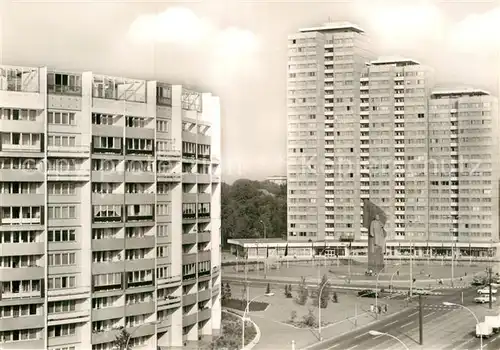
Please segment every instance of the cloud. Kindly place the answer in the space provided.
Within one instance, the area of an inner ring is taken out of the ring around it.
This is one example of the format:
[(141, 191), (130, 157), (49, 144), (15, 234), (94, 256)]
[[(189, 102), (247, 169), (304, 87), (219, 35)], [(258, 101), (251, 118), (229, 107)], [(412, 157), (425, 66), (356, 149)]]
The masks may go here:
[(141, 42), (149, 42), (168, 43), (194, 47), (202, 50), (206, 49), (212, 54), (217, 56), (230, 57), (239, 56), (254, 53), (258, 47), (258, 41), (253, 32), (243, 29), (235, 27), (231, 27), (224, 29), (217, 28), (213, 23), (206, 19), (198, 17), (194, 12), (189, 9), (182, 7), (171, 7), (161, 13), (155, 14), (140, 15), (131, 25), (129, 32), (130, 36), (136, 41)]
[(450, 46), (454, 51), (461, 53), (475, 53), (479, 55), (486, 55), (496, 53), (500, 53), (500, 6), (490, 11), (480, 14), (473, 14), (469, 15), (450, 30), (449, 40)]
[(384, 46), (406, 49), (415, 46), (415, 41), (426, 40), (439, 40), (444, 32), (444, 20), (438, 8), (434, 5), (429, 3), (415, 4), (407, 4), (401, 5), (397, 3), (382, 5), (378, 3), (369, 4), (364, 2), (358, 4), (358, 9), (368, 24), (371, 30)]

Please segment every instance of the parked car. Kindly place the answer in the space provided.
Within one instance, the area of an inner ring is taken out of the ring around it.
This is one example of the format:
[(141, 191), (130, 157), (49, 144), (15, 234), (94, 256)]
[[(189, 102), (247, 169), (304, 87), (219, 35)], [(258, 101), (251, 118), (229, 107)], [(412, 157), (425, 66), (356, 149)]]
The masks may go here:
[[(489, 303), (489, 299), (490, 299), (489, 295), (482, 295), (478, 297), (473, 298), (476, 303), (482, 303), (480, 304)], [(492, 302), (496, 302), (496, 300), (497, 300), (495, 296), (491, 296)]]
[[(490, 292), (490, 288), (488, 287), (483, 287), (485, 288), (478, 289), (477, 292), (479, 294), (489, 294)], [(491, 288), (491, 293), (493, 294), (497, 294), (497, 289), (493, 288)]]
[(367, 289), (366, 290), (362, 290), (358, 292), (358, 296), (363, 297), (367, 297), (372, 298), (379, 297), (380, 295), (379, 293), (373, 290)]
[(374, 274), (373, 270), (369, 269), (370, 270), (365, 271), (365, 276), (373, 276)]
[(500, 329), (500, 315), (489, 315), (485, 316), (485, 320), (484, 322), (493, 328), (493, 330), (496, 334)]

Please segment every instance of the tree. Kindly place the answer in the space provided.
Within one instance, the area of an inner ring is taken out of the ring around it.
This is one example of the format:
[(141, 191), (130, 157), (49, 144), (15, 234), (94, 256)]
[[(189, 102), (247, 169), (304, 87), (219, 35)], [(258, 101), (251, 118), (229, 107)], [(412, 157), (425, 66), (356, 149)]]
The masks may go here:
[(244, 284), (243, 285), (241, 292), (242, 293), (241, 302), (242, 307), (246, 306), (247, 298), (247, 286), (248, 285)]
[(227, 238), (253, 238), (262, 237), (264, 233), (260, 220), (262, 220), (266, 228), (267, 237), (272, 237), (281, 238), (282, 233), (287, 231), (287, 207), (286, 186), (280, 186), (267, 182), (263, 182), (241, 179), (236, 181), (231, 185), (223, 183), (221, 189), (221, 232), (223, 245), (227, 244)]
[(301, 277), (301, 281), (298, 288), (298, 294), (296, 298), (296, 300), (297, 304), (301, 305), (305, 305), (307, 302), (308, 296), (309, 294), (305, 278), (303, 277)]
[(222, 301), (231, 299), (231, 288), (229, 284), (230, 283), (226, 283), (226, 284), (223, 289), (222, 297)]
[(317, 323), (316, 318), (312, 309), (309, 309), (308, 314), (303, 316), (303, 323), (305, 326), (313, 328), (317, 326)]
[[(319, 306), (322, 308), (327, 308), (329, 299), (330, 299), (330, 287), (327, 275), (325, 275), (327, 274), (323, 275), (322, 279), (318, 287), (317, 294), (313, 302), (314, 306), (318, 307)], [(320, 293), (321, 291), (321, 295), (319, 295)]]
[(266, 289), (266, 294), (272, 293), (271, 292), (271, 288), (270, 283), (268, 283)]
[(290, 319), (291, 323), (295, 323), (297, 317), (297, 313), (294, 309), (292, 312), (291, 310)]
[(128, 345), (129, 341), (130, 335), (125, 329), (122, 329), (120, 333), (116, 335), (114, 342), (113, 340), (113, 345), (114, 349), (119, 350), (129, 350), (132, 348)]
[(285, 285), (284, 294), (287, 298), (288, 297), (289, 289), (288, 290), (288, 285)]

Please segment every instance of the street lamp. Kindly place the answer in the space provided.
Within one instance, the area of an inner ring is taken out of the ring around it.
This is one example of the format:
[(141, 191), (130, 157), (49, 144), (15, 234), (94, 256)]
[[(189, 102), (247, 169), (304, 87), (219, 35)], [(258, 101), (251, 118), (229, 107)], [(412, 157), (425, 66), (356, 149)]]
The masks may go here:
[(264, 293), (266, 294), (259, 295), (248, 301), (247, 302), (243, 315), (242, 320), (242, 350), (245, 348), (245, 326), (246, 316), (249, 311), (249, 307), (252, 302), (259, 298), (264, 296), (269, 297), (274, 295), (274, 293)]
[(129, 335), (125, 344), (125, 348), (122, 350), (128, 350), (128, 348), (129, 342), (132, 337), (133, 334), (140, 328), (145, 325), (155, 325), (159, 322), (156, 321), (152, 321), (154, 322), (150, 322), (142, 324), (136, 327)]
[(259, 222), (263, 225), (264, 231), (264, 239), (267, 239), (267, 233), (266, 226), (262, 220), (259, 220)]
[(409, 350), (409, 347), (402, 341), (398, 338), (388, 333), (381, 332), (374, 330), (370, 330), (368, 333), (373, 336), (379, 336), (384, 335), (392, 338), (396, 340), (402, 344), (406, 350)]
[[(469, 308), (463, 305), (450, 302), (443, 302), (442, 304), (445, 306), (458, 306), (466, 310), (473, 316), (476, 321), (477, 326), (480, 322), (478, 318), (474, 312)], [(480, 350), (484, 349), (483, 348), (483, 340), (481, 335), (480, 337)]]
[(375, 308), (376, 318), (378, 318), (378, 284), (379, 278), (384, 268), (381, 268), (377, 274), (375, 289)]
[(394, 275), (398, 273), (399, 271), (400, 270), (396, 270), (391, 276), (390, 280), (390, 284), (391, 294), (393, 293), (393, 279)]
[[(318, 331), (319, 338), (320, 342), (322, 339), (321, 332), (322, 328), (321, 323), (321, 297), (324, 287), (329, 284), (330, 279), (327, 279), (326, 283), (321, 286), (321, 287), (318, 294), (318, 309), (319, 307), (318, 316), (319, 322), (318, 327)], [(321, 281), (320, 282), (321, 284)]]

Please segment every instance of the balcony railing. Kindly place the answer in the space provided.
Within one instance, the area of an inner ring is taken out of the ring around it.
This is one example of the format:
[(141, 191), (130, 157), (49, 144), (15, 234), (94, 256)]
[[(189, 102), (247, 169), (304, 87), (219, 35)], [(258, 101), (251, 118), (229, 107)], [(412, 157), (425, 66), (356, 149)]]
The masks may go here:
[(196, 213), (183, 213), (182, 216), (185, 219), (195, 219), (196, 217)]
[(154, 216), (151, 214), (147, 214), (149, 215), (127, 215), (126, 218), (127, 221), (150, 221), (154, 220)]
[(77, 86), (57, 85), (49, 84), (48, 87), (48, 92), (52, 94), (73, 95), (81, 96), (82, 94), (82, 88), (81, 86)]
[(118, 148), (114, 148), (98, 147), (94, 145), (92, 145), (92, 152), (94, 153), (113, 154), (123, 155), (123, 147)]
[(210, 212), (206, 213), (208, 212), (198, 212), (198, 217), (201, 218), (210, 218)]
[(121, 217), (123, 216), (104, 216), (106, 217), (100, 216), (94, 216), (93, 219), (94, 222), (104, 223), (108, 222), (112, 223), (113, 222), (121, 222), (123, 218)]
[(172, 98), (170, 97), (157, 96), (157, 104), (159, 105), (168, 106), (172, 106)]

